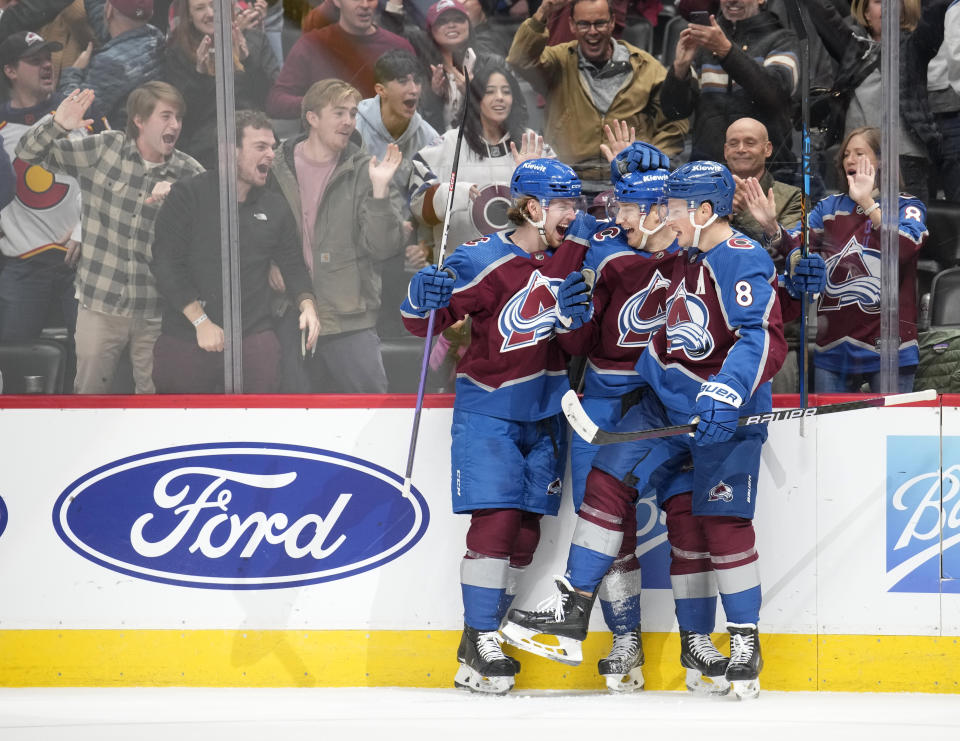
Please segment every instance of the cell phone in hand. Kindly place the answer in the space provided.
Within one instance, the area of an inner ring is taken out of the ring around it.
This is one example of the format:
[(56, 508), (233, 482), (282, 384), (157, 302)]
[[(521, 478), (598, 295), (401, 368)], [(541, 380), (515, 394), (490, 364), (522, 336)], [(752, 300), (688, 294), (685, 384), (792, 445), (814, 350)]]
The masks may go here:
[(694, 24), (708, 26), (710, 25), (710, 13), (706, 11), (692, 11), (688, 17), (689, 23)]

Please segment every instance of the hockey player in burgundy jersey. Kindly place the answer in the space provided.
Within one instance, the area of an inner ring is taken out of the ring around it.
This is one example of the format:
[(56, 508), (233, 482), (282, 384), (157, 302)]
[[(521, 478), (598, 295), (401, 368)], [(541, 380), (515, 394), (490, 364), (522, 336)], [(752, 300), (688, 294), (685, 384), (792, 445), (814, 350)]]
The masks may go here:
[[(587, 356), (582, 404), (594, 420), (608, 426), (615, 424), (636, 397), (641, 381), (633, 366), (651, 336), (663, 323), (672, 262), (680, 253), (672, 233), (660, 219), (657, 205), (669, 172), (663, 168), (645, 172), (635, 171), (622, 175), (614, 171), (615, 199), (608, 210), (615, 222), (601, 225), (593, 236), (583, 267), (595, 271), (594, 316), (581, 329), (560, 336), (561, 345), (571, 354)], [(613, 646), (609, 655), (599, 661), (598, 670), (612, 691), (634, 691), (643, 687), (640, 599), (641, 585), (640, 566), (636, 556), (636, 517), (633, 509), (624, 523), (624, 539), (619, 553), (599, 586), (599, 599), (605, 620), (613, 635)], [(574, 505), (578, 512), (583, 501), (586, 479), (599, 448), (574, 435), (570, 446)]]
[(406, 326), (413, 334), (426, 334), (429, 310), (436, 309), (436, 333), (467, 315), (471, 316), (471, 343), (458, 366), (452, 430), (452, 499), (454, 512), (472, 515), (460, 571), (465, 625), (458, 653), (457, 687), (502, 695), (512, 687), (519, 664), (502, 653), (498, 629), (514, 595), (519, 574), (531, 561), (539, 539), (541, 516), (558, 512), (567, 447), (567, 430), (559, 400), (567, 389), (566, 356), (556, 340), (557, 333), (577, 329), (589, 317), (589, 300), (579, 272), (596, 220), (579, 212), (580, 182), (571, 168), (553, 160), (535, 159), (520, 163), (512, 176), (510, 218), (517, 227), (459, 245), (441, 269), (426, 267), (413, 277), (400, 313)]
[(666, 489), (692, 458), (693, 495), (677, 494), (663, 502), (672, 554), (671, 575), (681, 636), (681, 663), (696, 673), (715, 677), (726, 660), (709, 641), (715, 619), (717, 586), (728, 622), (731, 656), (723, 675), (740, 697), (757, 696), (762, 662), (757, 628), (761, 597), (753, 524), (761, 448), (767, 431), (762, 427), (737, 428), (738, 416), (771, 410), (770, 379), (781, 366), (786, 351), (777, 299), (775, 267), (763, 247), (728, 226), (735, 186), (728, 170), (717, 163), (699, 161), (679, 167), (667, 180), (661, 212), (685, 253), (673, 262), (664, 326), (653, 334), (635, 369), (649, 389), (618, 424), (624, 431), (699, 421), (695, 434), (605, 446), (595, 457), (570, 548), (566, 576), (557, 579), (558, 595), (550, 609), (529, 612), (512, 610), (503, 632), (513, 641), (532, 648), (536, 634), (556, 635), (553, 659), (578, 664), (597, 587), (619, 553), (639, 488)]

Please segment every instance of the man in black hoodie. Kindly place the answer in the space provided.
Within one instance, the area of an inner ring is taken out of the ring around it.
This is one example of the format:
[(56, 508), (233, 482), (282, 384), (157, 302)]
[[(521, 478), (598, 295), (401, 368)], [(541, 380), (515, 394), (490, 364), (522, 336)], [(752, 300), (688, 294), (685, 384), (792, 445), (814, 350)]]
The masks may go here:
[(764, 9), (765, 0), (720, 0), (721, 17), (710, 16), (708, 25), (692, 24), (682, 31), (678, 41), (674, 61), (663, 84), (661, 98), (665, 115), (670, 119), (694, 115), (691, 160), (705, 159), (722, 162), (724, 140), (722, 134), (731, 123), (742, 117), (751, 117), (761, 121), (767, 128), (774, 151), (767, 166), (776, 179), (793, 183), (796, 179), (796, 158), (792, 150), (792, 109), (797, 96), (799, 79), (798, 41), (794, 33), (782, 26), (778, 18)]

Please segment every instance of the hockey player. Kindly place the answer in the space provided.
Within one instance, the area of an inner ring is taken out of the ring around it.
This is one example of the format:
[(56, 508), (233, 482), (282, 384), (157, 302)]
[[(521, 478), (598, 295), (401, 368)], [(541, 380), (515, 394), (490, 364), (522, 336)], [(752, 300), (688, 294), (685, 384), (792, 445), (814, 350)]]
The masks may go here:
[[(657, 208), (668, 174), (668, 170), (633, 171), (621, 176), (616, 161), (612, 163), (615, 199), (608, 210), (615, 224), (604, 225), (593, 235), (584, 266), (595, 272), (594, 315), (580, 330), (561, 335), (561, 344), (570, 354), (587, 356), (582, 404), (594, 420), (608, 427), (620, 421), (625, 409), (636, 401), (641, 380), (633, 367), (653, 332), (662, 325), (673, 260), (680, 252), (673, 232), (666, 229)], [(613, 646), (608, 656), (598, 662), (598, 670), (612, 691), (633, 691), (643, 687), (643, 655), (640, 625), (641, 570), (636, 555), (636, 510), (630, 510), (624, 523), (624, 538), (616, 558), (599, 586), (599, 599), (605, 620), (613, 635)], [(578, 512), (583, 501), (586, 479), (598, 448), (575, 435), (570, 446), (574, 504)], [(633, 147), (649, 146), (638, 142)]]
[(630, 430), (697, 422), (694, 436), (678, 436), (606, 446), (595, 456), (569, 551), (566, 576), (557, 578), (558, 592), (551, 610), (511, 611), (503, 633), (512, 641), (529, 645), (538, 633), (558, 638), (557, 659), (577, 663), (600, 581), (618, 555), (639, 489), (650, 487), (659, 491), (682, 472), (684, 464), (693, 459), (693, 494), (672, 496), (663, 503), (672, 553), (671, 575), (681, 636), (681, 662), (704, 676), (719, 677), (726, 660), (709, 640), (715, 617), (717, 586), (726, 616), (732, 654), (722, 673), (740, 698), (757, 696), (762, 662), (757, 628), (761, 596), (753, 521), (761, 448), (767, 432), (763, 426), (737, 428), (737, 417), (771, 410), (770, 379), (782, 364), (786, 349), (775, 288), (776, 276), (772, 262), (763, 247), (728, 226), (735, 187), (730, 171), (716, 162), (696, 161), (677, 169), (667, 180), (661, 214), (687, 253), (674, 262), (666, 309), (666, 323), (651, 338), (636, 367), (640, 380), (650, 388), (613, 429)]
[(565, 354), (555, 339), (560, 315), (572, 331), (588, 319), (589, 301), (579, 271), (596, 220), (578, 212), (582, 185), (570, 167), (550, 159), (531, 159), (518, 165), (510, 184), (513, 203), (508, 215), (517, 228), (494, 233), (458, 246), (442, 269), (428, 265), (412, 277), (401, 312), (406, 327), (415, 334), (426, 335), (429, 310), (437, 309), (435, 330), (439, 332), (469, 314), (472, 320), (471, 344), (458, 365), (452, 432), (452, 496), (454, 512), (472, 516), (460, 571), (465, 624), (459, 648), (455, 686), (473, 691), (500, 694), (510, 691), (520, 664), (502, 653), (499, 627), (513, 597), (519, 575), (530, 562), (540, 537), (540, 517), (558, 513), (566, 454), (566, 425), (559, 402), (568, 387)]

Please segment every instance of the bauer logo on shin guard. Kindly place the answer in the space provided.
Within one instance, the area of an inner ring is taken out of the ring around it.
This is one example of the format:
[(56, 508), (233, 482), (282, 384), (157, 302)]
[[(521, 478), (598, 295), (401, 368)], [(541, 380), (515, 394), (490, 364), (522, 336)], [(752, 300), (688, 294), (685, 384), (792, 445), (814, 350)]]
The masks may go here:
[(405, 496), (403, 477), (367, 461), (331, 451), (268, 443), (223, 443), (156, 450), (106, 464), (77, 479), (59, 496), (53, 511), (54, 526), (61, 539), (79, 555), (107, 568), (142, 579), (184, 586), (229, 589), (283, 588), (339, 579), (373, 569), (402, 555), (424, 536), (430, 517), (424, 497), (413, 488)]

